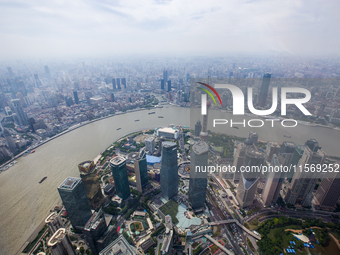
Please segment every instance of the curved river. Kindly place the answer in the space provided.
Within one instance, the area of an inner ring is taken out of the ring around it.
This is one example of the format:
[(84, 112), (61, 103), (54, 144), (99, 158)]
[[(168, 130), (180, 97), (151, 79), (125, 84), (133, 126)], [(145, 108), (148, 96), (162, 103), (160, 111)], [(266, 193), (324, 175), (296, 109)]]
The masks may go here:
[[(49, 212), (60, 200), (57, 188), (64, 179), (69, 176), (79, 176), (77, 164), (85, 160), (92, 160), (102, 151), (119, 138), (129, 133), (139, 130), (153, 128), (170, 124), (190, 125), (190, 108), (169, 107), (153, 109), (156, 113), (148, 116), (148, 111), (141, 111), (128, 113), (101, 120), (76, 129), (37, 148), (35, 153), (18, 159), (18, 163), (6, 171), (0, 174), (0, 196), (1, 200), (0, 211), (0, 254), (15, 254), (21, 251), (25, 242), (47, 216)], [(292, 140), (297, 143), (303, 143), (310, 138), (317, 138), (325, 151), (334, 151), (339, 147), (334, 140), (340, 133), (334, 130), (316, 127), (300, 126), (291, 130)], [(275, 132), (268, 132), (261, 129), (252, 129), (259, 134), (260, 140), (271, 140), (284, 141), (282, 133), (287, 131), (279, 127)], [(250, 130), (229, 128), (228, 133), (239, 136), (247, 136)], [(45, 176), (49, 176), (42, 184), (37, 183)], [(211, 110), (211, 115), (217, 117), (218, 113)], [(224, 113), (225, 118), (233, 118), (230, 114)], [(165, 118), (157, 118), (161, 115)], [(136, 118), (141, 121), (135, 122)]]

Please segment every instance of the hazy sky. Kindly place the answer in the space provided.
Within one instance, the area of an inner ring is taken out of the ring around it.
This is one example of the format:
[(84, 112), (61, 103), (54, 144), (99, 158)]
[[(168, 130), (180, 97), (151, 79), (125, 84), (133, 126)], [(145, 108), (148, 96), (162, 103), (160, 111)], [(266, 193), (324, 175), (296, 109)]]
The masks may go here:
[(84, 1), (43, 0), (7, 1), (0, 0), (0, 55), (2, 60), (6, 59), (81, 56), (85, 57), (102, 56), (114, 56), (115, 54), (158, 53), (172, 54), (195, 53), (199, 54), (216, 53), (248, 53), (281, 52), (297, 55), (302, 54), (322, 55), (327, 54), (340, 54), (340, 2), (336, 0), (317, 1), (311, 0), (271, 1), (215, 0), (210, 1), (184, 0), (136, 0), (114, 1), (99, 0), (95, 1), (88, 0)]

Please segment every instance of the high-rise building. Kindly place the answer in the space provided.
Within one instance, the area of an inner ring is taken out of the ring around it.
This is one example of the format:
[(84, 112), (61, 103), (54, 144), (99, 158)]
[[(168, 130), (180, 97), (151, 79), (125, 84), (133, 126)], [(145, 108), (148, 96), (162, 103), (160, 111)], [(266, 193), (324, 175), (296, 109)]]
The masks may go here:
[(172, 248), (173, 230), (172, 219), (170, 215), (166, 215), (165, 217), (165, 221), (166, 231), (165, 231), (163, 244), (161, 250), (161, 254), (167, 255), (171, 253), (173, 249)]
[(37, 87), (39, 88), (43, 85), (42, 84), (38, 76), (38, 74), (34, 74), (35, 82)]
[(116, 89), (117, 88), (116, 84), (116, 80), (114, 77), (112, 80), (112, 89)]
[(92, 216), (86, 224), (83, 231), (85, 238), (91, 249), (93, 255), (98, 255), (101, 250), (102, 250), (118, 237), (118, 235), (115, 227), (111, 225), (108, 225), (104, 216), (104, 212), (101, 208), (98, 212), (94, 212)]
[[(273, 171), (268, 174), (262, 194), (262, 198), (264, 203), (264, 205), (268, 206), (276, 202), (279, 196), (282, 185), (282, 180), (283, 180), (282, 176), (283, 172), (279, 170), (277, 171)], [(273, 154), (272, 156), (271, 165), (273, 168), (277, 167), (279, 168), (281, 164), (277, 155)]]
[[(284, 199), (287, 203), (292, 205), (296, 204), (300, 204), (302, 206), (310, 206), (313, 198), (313, 191), (317, 181), (318, 177), (318, 172), (296, 171), (294, 174), (293, 179), (290, 186)], [(317, 141), (314, 139), (312, 140), (308, 140), (304, 149), (304, 153), (299, 161), (298, 166), (304, 168), (306, 164), (323, 164), (325, 158), (325, 154), (319, 146)], [(314, 152), (311, 148), (315, 149), (316, 147), (318, 150)]]
[(128, 157), (131, 163), (133, 163), (135, 172), (136, 179), (137, 191), (143, 193), (143, 191), (148, 185), (148, 178), (147, 169), (146, 154), (144, 148), (143, 148), (138, 152), (133, 152), (128, 155)]
[(252, 143), (256, 145), (258, 141), (258, 134), (255, 132), (250, 132), (249, 135), (249, 139), (250, 139)]
[[(189, 186), (189, 202), (191, 203), (192, 209), (199, 209), (204, 208), (205, 200), (206, 196), (207, 182), (207, 178), (208, 170), (207, 172), (208, 160), (208, 153), (209, 147), (206, 143), (202, 141), (198, 141), (192, 146), (191, 155), (190, 177)], [(202, 170), (205, 168), (204, 173)]]
[(114, 102), (114, 94), (112, 92), (110, 95), (110, 101), (113, 102)]
[(7, 67), (8, 72), (10, 76), (14, 76), (14, 74), (11, 67)]
[(92, 208), (97, 208), (100, 204), (102, 202), (103, 196), (100, 185), (100, 180), (98, 176), (97, 175), (97, 171), (95, 167), (95, 165), (93, 161), (83, 161), (85, 162), (81, 162), (78, 166), (79, 172), (86, 191), (87, 197)]
[(296, 146), (297, 145), (293, 142), (288, 142), (286, 141), (282, 143), (280, 153), (294, 153)]
[(74, 104), (73, 100), (71, 96), (65, 96), (65, 102), (66, 106), (70, 107), (71, 106)]
[(59, 193), (62, 201), (66, 209), (69, 218), (73, 227), (73, 228), (77, 229), (82, 230), (84, 226), (90, 218), (92, 214), (91, 209), (86, 193), (84, 185), (80, 178), (72, 177), (67, 177), (64, 181), (58, 188)]
[(145, 139), (146, 151), (147, 151), (151, 154), (153, 154), (155, 150), (155, 138), (152, 136), (149, 137)]
[(168, 81), (168, 71), (164, 69), (163, 74), (163, 79), (165, 83)]
[(165, 80), (163, 79), (161, 79), (161, 90), (164, 90), (165, 88)]
[(23, 110), (21, 104), (20, 99), (15, 99), (11, 100), (13, 107), (18, 119), (18, 124), (21, 125), (28, 125), (28, 120), (27, 115)]
[(73, 91), (74, 99), (75, 104), (79, 104), (79, 100), (77, 91)]
[(266, 106), (267, 97), (270, 84), (271, 74), (269, 73), (265, 73), (267, 74), (264, 74), (261, 87), (260, 90), (259, 98), (258, 103), (259, 106), (264, 107)]
[(340, 197), (340, 173), (335, 172), (327, 171), (323, 177), (321, 182), (314, 196), (314, 198), (315, 206), (319, 209), (328, 210), (333, 211)]
[[(256, 172), (242, 172), (238, 186), (236, 190), (237, 194), (236, 193), (236, 198), (239, 203), (241, 208), (244, 208), (252, 205), (256, 191), (260, 173)], [(255, 145), (251, 145), (246, 147), (244, 159), (244, 166), (259, 166), (263, 165), (265, 156), (263, 152), (259, 151)]]
[(273, 142), (269, 141), (268, 143), (267, 141), (266, 154), (266, 160), (269, 162), (273, 161), (272, 160), (272, 158), (274, 154), (279, 155), (281, 148), (281, 147), (277, 142)]
[(167, 83), (167, 92), (170, 92), (171, 90), (171, 80), (168, 80)]
[[(201, 140), (206, 141), (206, 140), (208, 136), (207, 125), (208, 127), (208, 117), (209, 109), (211, 105), (210, 101), (207, 101), (206, 103), (207, 107), (206, 113), (207, 114), (203, 115), (203, 121), (202, 130), (200, 134), (200, 136)], [(201, 102), (204, 103), (205, 103), (205, 102)]]
[(125, 89), (126, 89), (126, 78), (122, 78), (121, 81), (121, 82)]
[(130, 197), (130, 191), (128, 178), (126, 166), (126, 159), (120, 156), (117, 156), (110, 160), (110, 163), (115, 186), (117, 195), (124, 200)]
[(44, 67), (46, 77), (50, 78), (51, 74), (50, 76), (50, 71), (48, 66), (47, 65), (45, 66)]
[(48, 226), (50, 233), (53, 235), (58, 229), (63, 228), (64, 228), (64, 225), (62, 221), (60, 216), (57, 213), (53, 212), (45, 219), (45, 222)]
[(178, 177), (177, 154), (177, 147), (176, 143), (167, 141), (162, 143), (162, 151), (161, 168), (160, 175), (161, 189), (162, 195), (165, 199), (169, 200), (176, 195), (177, 195), (178, 191)]
[(116, 81), (117, 89), (119, 89), (120, 91), (121, 87), (120, 78), (117, 78)]
[(202, 125), (200, 120), (199, 119), (195, 125), (195, 136), (199, 137), (197, 136), (199, 136), (202, 129)]
[(136, 255), (137, 253), (134, 247), (128, 243), (128, 242), (124, 237), (123, 235), (120, 235), (116, 240), (111, 243), (101, 251), (100, 251), (99, 255), (111, 255), (115, 254), (120, 255), (120, 254), (129, 255)]
[(61, 228), (56, 231), (48, 241), (46, 246), (50, 247), (50, 252), (51, 250), (52, 255), (76, 255), (76, 253), (68, 236), (65, 228)]

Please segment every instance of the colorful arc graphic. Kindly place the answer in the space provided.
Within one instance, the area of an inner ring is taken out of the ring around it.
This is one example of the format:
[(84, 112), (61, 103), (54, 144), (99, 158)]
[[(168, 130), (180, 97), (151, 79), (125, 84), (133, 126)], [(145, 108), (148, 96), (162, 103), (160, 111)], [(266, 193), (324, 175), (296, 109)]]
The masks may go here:
[[(214, 88), (207, 84), (200, 82), (198, 82), (198, 83), (207, 87), (213, 91), (218, 98), (221, 105), (222, 107), (222, 102), (220, 97), (216, 90)], [(209, 92), (205, 89), (199, 88), (204, 91), (211, 96), (215, 104), (216, 105), (217, 105), (215, 100), (211, 93)]]
[(216, 105), (217, 105), (216, 101), (212, 94), (210, 93), (212, 92), (210, 92), (206, 89), (198, 87), (200, 89), (207, 93), (213, 100), (215, 104)]

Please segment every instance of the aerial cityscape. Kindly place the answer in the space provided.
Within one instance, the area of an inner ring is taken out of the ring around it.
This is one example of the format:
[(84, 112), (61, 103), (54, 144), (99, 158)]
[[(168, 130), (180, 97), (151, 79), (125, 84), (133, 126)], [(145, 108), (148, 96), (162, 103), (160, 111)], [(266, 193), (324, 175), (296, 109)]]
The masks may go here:
[(169, 254), (207, 255), (340, 254), (340, 53), (337, 43), (339, 18), (334, 12), (340, 5), (302, 2), (281, 4), (251, 1), (202, 3), (170, 1), (120, 2), (93, 1), (68, 3), (60, 1), (23, 3), (3, 2), (0, 18), (6, 26), (0, 29), (3, 39), (0, 66), (0, 255), (34, 254), (41, 255), (68, 255)]

